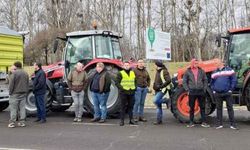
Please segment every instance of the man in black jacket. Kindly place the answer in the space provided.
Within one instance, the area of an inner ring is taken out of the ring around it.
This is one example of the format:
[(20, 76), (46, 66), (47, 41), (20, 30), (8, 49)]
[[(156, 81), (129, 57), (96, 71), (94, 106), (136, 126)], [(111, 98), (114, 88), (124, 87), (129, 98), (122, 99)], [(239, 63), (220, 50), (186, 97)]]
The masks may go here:
[(194, 59), (192, 59), (191, 62), (191, 66), (188, 68), (183, 77), (183, 85), (184, 89), (188, 92), (189, 99), (190, 115), (190, 124), (186, 127), (193, 127), (194, 125), (194, 108), (196, 99), (198, 100), (199, 104), (202, 124), (200, 125), (203, 127), (211, 127), (206, 123), (205, 112), (205, 99), (204, 94), (205, 96), (208, 84), (206, 73), (199, 67), (198, 66), (198, 60)]
[(111, 83), (111, 79), (109, 73), (107, 72), (103, 63), (97, 63), (96, 67), (96, 71), (94, 75), (90, 78), (90, 85), (91, 95), (93, 99), (94, 103), (94, 113), (95, 111), (94, 117), (91, 121), (91, 122), (95, 122), (99, 121), (99, 123), (103, 123), (106, 121), (107, 111), (107, 102), (109, 95)]
[(46, 83), (46, 77), (45, 73), (42, 69), (42, 64), (40, 63), (34, 63), (35, 75), (34, 79), (33, 80), (33, 92), (35, 96), (35, 101), (37, 109), (37, 120), (34, 122), (38, 122), (41, 121), (41, 123), (45, 123), (46, 121), (46, 115), (45, 100), (46, 88), (47, 90)]

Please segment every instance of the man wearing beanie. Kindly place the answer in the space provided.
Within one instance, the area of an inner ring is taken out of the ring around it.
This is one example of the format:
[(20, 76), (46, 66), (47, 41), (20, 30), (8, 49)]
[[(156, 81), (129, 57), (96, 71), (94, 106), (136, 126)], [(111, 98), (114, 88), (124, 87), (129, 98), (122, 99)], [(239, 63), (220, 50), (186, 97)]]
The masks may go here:
[(159, 60), (155, 61), (155, 63), (156, 67), (157, 65), (156, 72), (153, 88), (155, 91), (154, 104), (156, 105), (157, 109), (157, 120), (153, 123), (156, 125), (162, 124), (162, 113), (163, 115), (162, 109), (163, 97), (166, 93), (166, 87), (171, 83), (171, 79), (168, 71), (166, 67), (165, 66), (162, 61)]

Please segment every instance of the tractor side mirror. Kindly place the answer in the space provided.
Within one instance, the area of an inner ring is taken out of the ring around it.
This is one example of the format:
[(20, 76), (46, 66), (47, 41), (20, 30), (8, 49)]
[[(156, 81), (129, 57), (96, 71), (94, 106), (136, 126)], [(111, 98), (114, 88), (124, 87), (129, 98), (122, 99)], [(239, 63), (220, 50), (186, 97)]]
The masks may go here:
[(53, 47), (53, 52), (56, 53), (58, 46), (58, 41), (57, 38), (54, 42)]
[(221, 34), (218, 34), (216, 37), (216, 41), (215, 42), (217, 47), (221, 47), (221, 37), (222, 39)]

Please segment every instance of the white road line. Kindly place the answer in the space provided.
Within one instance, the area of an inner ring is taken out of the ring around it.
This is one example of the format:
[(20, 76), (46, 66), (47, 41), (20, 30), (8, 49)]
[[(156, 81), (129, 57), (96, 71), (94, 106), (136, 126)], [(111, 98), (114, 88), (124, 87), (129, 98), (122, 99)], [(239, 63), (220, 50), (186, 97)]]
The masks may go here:
[[(119, 124), (115, 124), (101, 123), (71, 123), (74, 125), (85, 125), (98, 126), (119, 126)], [(128, 125), (131, 126), (137, 127), (139, 125)]]
[(24, 149), (14, 148), (0, 147), (0, 150), (36, 150), (34, 149)]

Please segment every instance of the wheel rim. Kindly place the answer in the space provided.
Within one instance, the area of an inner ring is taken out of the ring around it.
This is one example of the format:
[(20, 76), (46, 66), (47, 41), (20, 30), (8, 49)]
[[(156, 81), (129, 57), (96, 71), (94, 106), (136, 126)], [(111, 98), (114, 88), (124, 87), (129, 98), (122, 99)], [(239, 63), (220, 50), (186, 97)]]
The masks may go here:
[[(187, 117), (189, 117), (189, 109), (190, 111), (189, 103), (189, 99), (187, 93), (182, 93), (178, 98), (177, 103), (177, 107), (181, 114), (182, 114)], [(200, 109), (198, 105), (198, 103), (196, 100), (194, 110), (194, 115), (197, 115), (200, 111)]]
[(32, 91), (30, 92), (29, 93), (26, 100), (26, 104), (25, 107), (26, 105), (26, 110), (30, 111), (31, 112), (37, 111), (37, 109), (35, 103), (35, 97)]
[[(116, 102), (118, 98), (118, 88), (116, 87), (114, 82), (112, 80), (111, 84), (109, 96), (107, 102), (107, 107), (108, 109), (112, 107)], [(88, 98), (92, 105), (94, 105), (93, 99), (91, 95), (90, 86), (88, 89)]]
[[(35, 102), (35, 97), (32, 91), (30, 92), (29, 93), (26, 100), (26, 110), (31, 111), (29, 112), (33, 112), (37, 111), (36, 105)], [(51, 105), (47, 102), (51, 99), (51, 95), (49, 91), (46, 91), (45, 99), (46, 105), (47, 108), (49, 106), (47, 105)]]

